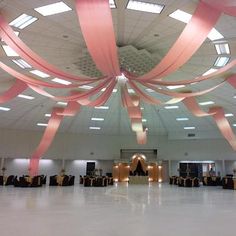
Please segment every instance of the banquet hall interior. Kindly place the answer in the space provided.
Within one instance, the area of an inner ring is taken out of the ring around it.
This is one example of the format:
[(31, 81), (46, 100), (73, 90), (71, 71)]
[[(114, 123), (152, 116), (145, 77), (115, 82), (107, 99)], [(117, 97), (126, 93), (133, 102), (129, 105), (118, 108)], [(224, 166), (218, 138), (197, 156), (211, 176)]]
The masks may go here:
[(52, 236), (137, 235), (161, 236), (214, 235), (233, 236), (236, 214), (236, 89), (236, 27), (236, 0), (40, 0), (0, 0), (0, 201), (1, 236)]

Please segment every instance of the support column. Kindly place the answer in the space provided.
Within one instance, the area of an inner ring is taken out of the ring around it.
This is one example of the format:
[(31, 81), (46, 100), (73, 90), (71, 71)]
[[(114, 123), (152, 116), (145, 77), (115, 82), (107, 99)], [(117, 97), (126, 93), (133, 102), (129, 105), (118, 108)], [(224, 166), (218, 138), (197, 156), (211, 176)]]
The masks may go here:
[(226, 174), (225, 164), (225, 160), (222, 160), (222, 176), (223, 178)]
[(168, 170), (169, 174), (168, 172), (169, 176), (172, 176), (172, 165), (171, 160), (168, 160)]

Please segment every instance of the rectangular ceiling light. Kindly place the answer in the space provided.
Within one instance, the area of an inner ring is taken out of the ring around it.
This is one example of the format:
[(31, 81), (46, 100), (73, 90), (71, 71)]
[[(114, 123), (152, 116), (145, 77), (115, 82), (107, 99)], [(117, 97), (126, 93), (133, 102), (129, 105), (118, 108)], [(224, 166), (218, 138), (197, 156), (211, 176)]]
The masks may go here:
[(168, 109), (178, 109), (180, 107), (178, 106), (166, 106), (163, 108)]
[(128, 93), (135, 93), (135, 91), (134, 90), (129, 88), (128, 91)]
[(7, 45), (2, 45), (3, 50), (4, 50), (6, 55), (10, 57), (18, 57), (19, 56), (12, 48)]
[(49, 75), (41, 71), (37, 70), (33, 70), (29, 72), (33, 74), (34, 74), (42, 78), (46, 78), (51, 77)]
[(170, 17), (185, 23), (188, 23), (190, 20), (192, 16), (192, 15), (183, 11), (179, 9), (175, 11), (169, 15)]
[(235, 127), (236, 127), (236, 123), (232, 125), (234, 126)]
[(164, 5), (156, 4), (152, 3), (144, 2), (133, 0), (129, 0), (127, 7), (127, 9), (133, 10), (147, 12), (152, 13), (156, 13), (160, 14), (164, 7)]
[[(19, 36), (20, 32), (16, 31), (13, 32), (18, 36)], [(4, 42), (4, 40), (2, 39), (0, 40)]]
[(144, 110), (144, 108), (142, 107), (139, 109)]
[(203, 106), (215, 104), (214, 103), (213, 101), (207, 101), (205, 102), (199, 102), (199, 105)]
[(92, 89), (94, 87), (87, 85), (83, 85), (78, 88), (80, 88), (88, 90)]
[(233, 117), (235, 115), (231, 113), (227, 113), (226, 112), (225, 117)]
[[(106, 88), (101, 89), (101, 93), (102, 92), (106, 91)], [(117, 89), (113, 89), (113, 91), (111, 92), (116, 93), (117, 91)]]
[(226, 65), (228, 62), (230, 58), (229, 57), (225, 57), (219, 56), (215, 62), (214, 66), (218, 67), (222, 67)]
[(215, 44), (215, 49), (216, 47), (217, 54), (230, 54), (230, 50), (229, 45), (228, 43), (222, 43), (220, 44)]
[(114, 0), (109, 0), (110, 8), (112, 8), (112, 9), (116, 8), (116, 5)]
[(148, 88), (146, 88), (146, 91), (151, 93), (154, 92), (156, 92), (152, 89)]
[(218, 70), (219, 69), (212, 68), (210, 69), (204, 73), (203, 72), (203, 76), (209, 75), (210, 74)]
[(42, 15), (45, 16), (47, 16), (52, 15), (64, 12), (71, 11), (72, 9), (63, 2), (59, 2), (51, 4), (36, 8), (33, 9)]
[(95, 109), (101, 109), (106, 110), (110, 108), (107, 106), (102, 106), (96, 107), (95, 105)]
[(171, 86), (167, 86), (168, 89), (172, 90), (185, 87), (185, 85), (175, 85)]
[(28, 95), (20, 94), (19, 93), (18, 97), (23, 98), (28, 100), (32, 100), (36, 98)]
[(51, 114), (47, 113), (46, 112), (45, 117), (51, 117)]
[(147, 122), (147, 119), (142, 119), (142, 122)]
[(54, 82), (59, 83), (65, 85), (69, 85), (72, 83), (70, 82), (69, 81), (57, 78), (55, 78), (51, 80)]
[(47, 126), (49, 124), (43, 123), (37, 123), (37, 126)]
[(0, 111), (10, 111), (11, 109), (7, 107), (0, 107)]
[(188, 121), (189, 119), (190, 118), (181, 117), (180, 118), (176, 118), (177, 121)]
[(21, 15), (11, 22), (8, 24), (11, 26), (13, 26), (17, 28), (22, 29), (26, 27), (36, 21), (37, 19), (36, 17), (30, 16), (26, 14), (23, 14)]
[(100, 130), (102, 128), (100, 127), (89, 127), (89, 129), (94, 130)]
[(211, 41), (218, 40), (224, 38), (224, 36), (220, 33), (214, 28), (213, 28), (208, 35), (208, 37)]
[(32, 65), (30, 65), (22, 59), (13, 59), (15, 60), (11, 60), (16, 64), (20, 67), (20, 68), (25, 69), (33, 68), (30, 66)]
[(92, 121), (104, 121), (104, 118), (91, 118)]
[(194, 130), (196, 128), (192, 126), (188, 126), (190, 127), (184, 127), (185, 130)]
[(66, 106), (67, 104), (67, 102), (57, 102), (58, 105)]

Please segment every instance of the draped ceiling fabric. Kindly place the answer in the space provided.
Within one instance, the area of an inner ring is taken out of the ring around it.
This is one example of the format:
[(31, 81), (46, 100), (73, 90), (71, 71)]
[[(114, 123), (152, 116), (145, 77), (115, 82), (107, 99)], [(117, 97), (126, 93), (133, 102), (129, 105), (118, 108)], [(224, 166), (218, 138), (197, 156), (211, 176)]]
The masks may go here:
[[(75, 5), (79, 23), (87, 48), (97, 68), (102, 72), (103, 76), (98, 78), (90, 78), (69, 74), (61, 70), (44, 59), (27, 46), (14, 32), (2, 15), (0, 15), (0, 35), (2, 39), (8, 45), (23, 59), (34, 68), (53, 76), (73, 82), (69, 85), (65, 85), (47, 82), (27, 75), (17, 71), (0, 61), (0, 68), (15, 78), (16, 80), (12, 87), (0, 95), (0, 103), (4, 103), (9, 101), (14, 98), (28, 88), (31, 89), (39, 94), (55, 101), (63, 101), (68, 102), (67, 107), (62, 110), (56, 107), (54, 108), (47, 127), (39, 145), (31, 157), (30, 166), (30, 173), (34, 175), (38, 173), (39, 160), (47, 150), (52, 142), (55, 135), (64, 116), (75, 116), (79, 110), (81, 105), (94, 107), (103, 105), (109, 99), (121, 73), (111, 12), (108, 0), (76, 0)], [(222, 135), (236, 151), (236, 138), (227, 120), (224, 116), (224, 109), (221, 107), (216, 107), (210, 108), (208, 112), (201, 110), (196, 101), (196, 97), (202, 95), (207, 94), (227, 83), (236, 89), (236, 80), (235, 75), (230, 71), (235, 67), (236, 61), (234, 60), (227, 65), (215, 72), (205, 76), (200, 76), (193, 79), (184, 78), (180, 81), (165, 81), (164, 78), (176, 71), (190, 59), (203, 43), (223, 13), (232, 16), (236, 16), (236, 5), (234, 0), (200, 0), (192, 17), (176, 41), (161, 61), (150, 71), (143, 75), (136, 75), (122, 70), (127, 79), (121, 86), (121, 98), (122, 104), (126, 109), (131, 122), (131, 128), (136, 134), (138, 144), (145, 144), (147, 140), (147, 130), (142, 123), (142, 114), (140, 106), (141, 102), (157, 105), (178, 103), (183, 102), (190, 112), (199, 117), (210, 116), (214, 119)], [(206, 81), (215, 81), (215, 85), (202, 91), (192, 92), (193, 91), (174, 92), (167, 90), (165, 86), (172, 85), (190, 85), (193, 83), (200, 83)], [(157, 93), (163, 94), (171, 98), (166, 101), (162, 101), (145, 93), (143, 88), (148, 88)], [(57, 91), (61, 89), (67, 89), (69, 95), (63, 96), (56, 96), (46, 91), (47, 88), (53, 89)], [(77, 88), (82, 85), (93, 85), (94, 87), (88, 91), (82, 91)], [(128, 91), (127, 85), (134, 89), (135, 95), (130, 95)], [(158, 86), (163, 86), (161, 90)], [(105, 91), (101, 92), (105, 87)]]

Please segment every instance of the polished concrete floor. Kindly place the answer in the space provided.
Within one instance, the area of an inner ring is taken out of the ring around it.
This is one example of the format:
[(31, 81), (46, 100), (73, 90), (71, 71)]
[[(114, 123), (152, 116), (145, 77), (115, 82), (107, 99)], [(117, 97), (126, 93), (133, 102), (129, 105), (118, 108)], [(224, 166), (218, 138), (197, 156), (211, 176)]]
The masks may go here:
[(0, 235), (5, 236), (119, 236), (193, 236), (197, 235), (204, 236), (230, 236), (235, 235), (236, 213), (236, 191), (230, 190), (224, 190), (219, 187), (181, 188), (174, 186), (170, 186), (166, 184), (138, 185), (128, 186), (125, 184), (120, 184), (112, 187), (102, 188), (85, 188), (81, 186), (67, 187), (47, 187), (35, 189), (28, 189), (9, 187), (0, 187)]

